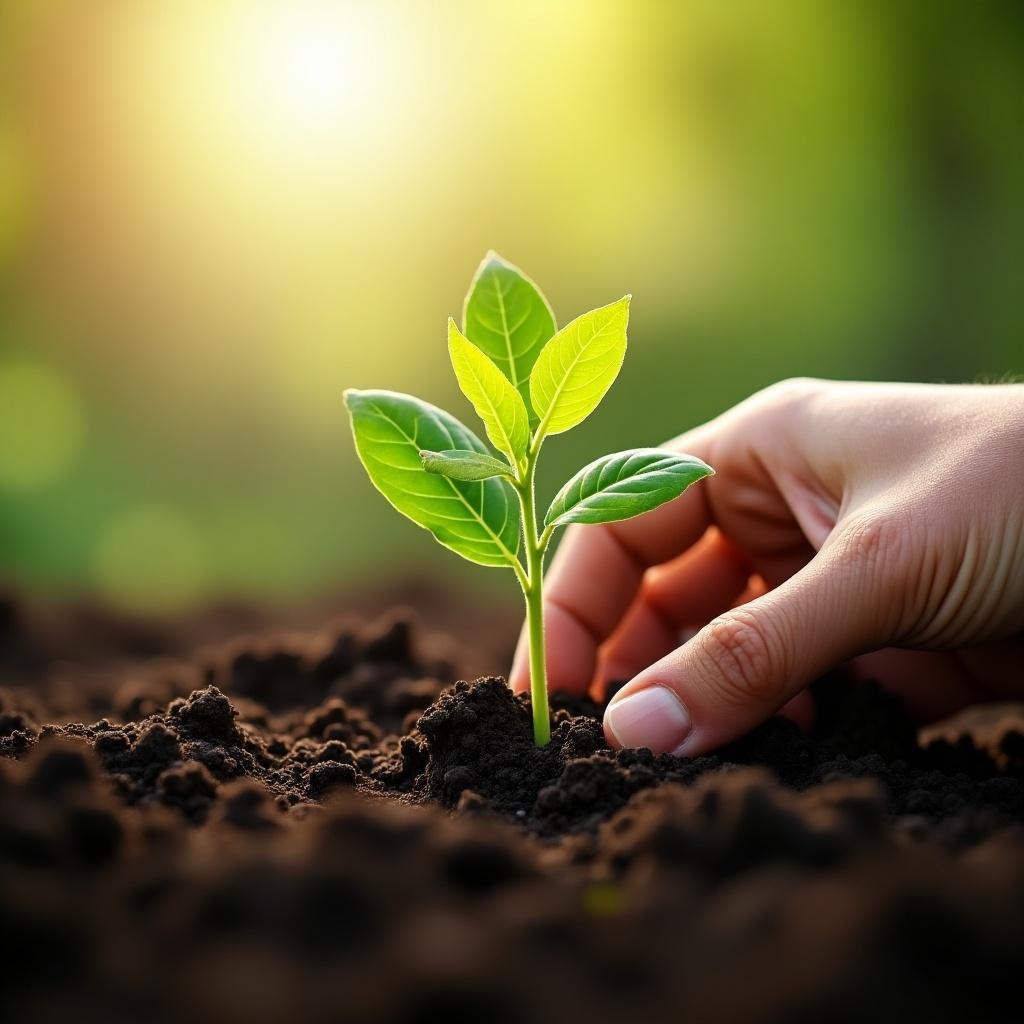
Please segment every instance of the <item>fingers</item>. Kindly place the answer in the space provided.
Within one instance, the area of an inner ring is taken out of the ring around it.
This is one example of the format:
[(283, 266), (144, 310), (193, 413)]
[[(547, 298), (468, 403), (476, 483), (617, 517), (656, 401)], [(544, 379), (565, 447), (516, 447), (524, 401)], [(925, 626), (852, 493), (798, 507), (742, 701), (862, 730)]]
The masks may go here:
[(695, 630), (736, 603), (749, 586), (750, 570), (743, 556), (713, 527), (696, 545), (672, 562), (649, 571), (644, 579), (639, 596), (601, 653), (597, 687), (601, 688), (609, 681), (629, 679), (677, 647), (685, 629)]
[[(605, 525), (575, 526), (568, 530), (548, 574), (545, 593), (545, 618), (549, 688), (580, 694), (587, 690), (594, 678), (599, 648), (614, 631), (635, 599), (647, 569), (672, 559), (698, 541), (711, 523), (703, 486), (697, 486), (660, 508), (631, 520)], [(521, 634), (509, 680), (513, 689), (518, 693), (529, 689), (529, 672), (525, 634)], [(707, 447), (697, 432), (684, 440), (690, 452), (704, 459)]]
[(850, 545), (839, 542), (827, 545), (810, 563), (774, 590), (715, 619), (686, 644), (639, 674), (617, 695), (605, 714), (605, 729), (609, 742), (616, 746), (645, 746), (657, 751), (693, 756), (717, 747), (745, 733), (778, 710), (828, 668), (858, 653), (887, 643), (872, 595), (872, 567), (858, 559)]
[[(789, 475), (796, 498), (813, 477), (798, 456), (806, 432), (798, 430), (798, 415), (811, 385), (798, 382), (790, 387), (769, 389), (711, 422), (681, 436), (666, 447), (691, 453), (714, 465), (718, 475), (657, 510), (634, 519), (605, 526), (573, 527), (567, 534), (553, 564), (546, 589), (545, 610), (549, 688), (582, 694), (594, 684), (600, 647), (621, 628), (623, 638), (610, 645), (612, 671), (643, 669), (639, 652), (646, 647), (651, 659), (662, 656), (679, 640), (668, 635), (679, 623), (671, 613), (664, 629), (650, 612), (631, 613), (648, 569), (678, 557), (699, 541), (711, 525), (719, 526), (747, 558), (749, 567), (773, 585), (800, 569), (814, 553), (793, 513), (791, 497), (777, 486), (773, 475), (793, 461)], [(678, 602), (700, 602), (701, 591), (707, 591), (702, 613), (681, 624), (697, 626), (735, 601), (742, 584), (732, 591), (733, 568), (723, 559), (702, 580), (680, 576), (682, 592), (666, 596), (664, 608), (658, 605), (657, 586), (653, 584), (653, 613), (676, 607), (679, 617), (686, 611)], [(529, 689), (528, 644), (521, 635), (510, 677), (513, 690)], [(611, 673), (602, 670), (599, 682)], [(629, 611), (630, 625), (622, 625)]]
[[(631, 678), (678, 646), (683, 631), (693, 629), (727, 610), (763, 595), (767, 588), (758, 577), (748, 577), (749, 568), (740, 553), (712, 527), (702, 540), (689, 551), (668, 565), (650, 571), (643, 585), (640, 596), (602, 652), (597, 688), (600, 693), (609, 683)], [(802, 690), (779, 709), (778, 714), (791, 720), (805, 733), (813, 727), (814, 703), (808, 690)]]

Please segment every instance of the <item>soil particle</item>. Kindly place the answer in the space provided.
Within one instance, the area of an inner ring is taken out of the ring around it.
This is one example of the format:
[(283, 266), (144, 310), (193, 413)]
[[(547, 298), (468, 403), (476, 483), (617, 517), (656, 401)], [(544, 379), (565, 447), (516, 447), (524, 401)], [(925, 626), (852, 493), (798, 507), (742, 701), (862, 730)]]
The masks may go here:
[(219, 808), (219, 820), (242, 830), (272, 830), (280, 828), (283, 823), (270, 793), (260, 785), (246, 780), (241, 780), (223, 786)]
[(216, 781), (207, 769), (199, 762), (190, 761), (167, 769), (158, 776), (156, 782), (156, 790), (161, 800), (169, 806), (180, 808), (187, 817), (197, 819), (204, 817), (216, 793), (217, 787)]
[(320, 760), (307, 772), (307, 791), (309, 796), (315, 798), (324, 796), (331, 791), (342, 786), (351, 786), (355, 784), (357, 775), (355, 767), (350, 763), (343, 763), (333, 760)]
[(187, 736), (228, 744), (237, 744), (241, 737), (234, 721), (238, 713), (224, 694), (212, 685), (191, 694), (187, 699), (174, 701), (168, 706), (167, 719)]

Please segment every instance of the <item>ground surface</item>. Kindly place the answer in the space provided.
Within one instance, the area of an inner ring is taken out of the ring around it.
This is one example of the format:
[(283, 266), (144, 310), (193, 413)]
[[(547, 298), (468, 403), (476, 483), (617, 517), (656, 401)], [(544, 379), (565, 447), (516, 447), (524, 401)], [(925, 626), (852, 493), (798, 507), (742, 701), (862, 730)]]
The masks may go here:
[[(817, 686), (819, 730), (810, 739), (778, 720), (715, 756), (690, 761), (606, 749), (597, 706), (585, 701), (557, 708), (552, 744), (539, 752), (531, 742), (528, 708), (495, 677), (457, 683), (460, 657), (500, 670), (504, 656), (485, 615), (453, 614), (478, 644), (472, 653), (417, 630), (399, 613), (362, 627), (346, 622), (283, 637), (260, 616), (240, 613), (155, 630), (80, 611), (40, 618), (11, 600), (0, 605), (0, 940), (6, 1020), (287, 1021), (705, 1021), (1014, 1020), (1023, 1017), (1024, 915), (1024, 735), (1014, 709), (987, 720), (983, 740), (953, 733), (924, 747), (896, 704), (874, 690), (831, 679)], [(242, 627), (250, 638), (222, 639)]]

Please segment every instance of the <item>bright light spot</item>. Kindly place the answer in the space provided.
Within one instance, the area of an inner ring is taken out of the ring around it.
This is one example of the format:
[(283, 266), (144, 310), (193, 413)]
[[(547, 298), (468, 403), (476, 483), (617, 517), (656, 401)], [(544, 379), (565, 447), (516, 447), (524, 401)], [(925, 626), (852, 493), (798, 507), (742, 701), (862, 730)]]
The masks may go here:
[(181, 610), (197, 602), (202, 595), (206, 574), (201, 539), (195, 527), (173, 508), (156, 505), (133, 508), (114, 521), (101, 542), (95, 557), (95, 580), (102, 595), (114, 605), (140, 613), (165, 614)]
[(242, 119), (284, 137), (317, 134), (332, 135), (358, 121), (362, 130), (377, 119), (391, 83), (396, 36), (382, 9), (370, 3), (350, 4), (302, 2), (276, 5), (256, 5), (240, 28), (231, 72), (238, 111)]
[(298, 118), (322, 118), (340, 112), (347, 101), (352, 101), (364, 91), (370, 68), (367, 59), (368, 53), (356, 46), (354, 36), (337, 31), (326, 34), (315, 30), (312, 25), (298, 25), (282, 38), (271, 55), (272, 64), (269, 70), (283, 112)]
[(44, 363), (23, 359), (0, 364), (0, 487), (23, 491), (33, 490), (50, 484), (66, 473), (81, 449), (84, 436), (84, 420), (79, 400), (72, 386), (56, 371)]

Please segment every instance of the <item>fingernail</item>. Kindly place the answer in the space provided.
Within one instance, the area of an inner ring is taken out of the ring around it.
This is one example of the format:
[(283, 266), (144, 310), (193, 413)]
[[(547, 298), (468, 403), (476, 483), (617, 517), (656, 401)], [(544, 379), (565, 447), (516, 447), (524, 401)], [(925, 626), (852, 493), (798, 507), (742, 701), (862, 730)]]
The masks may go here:
[(648, 747), (656, 753), (673, 752), (683, 743), (691, 729), (690, 715), (674, 692), (663, 686), (650, 686), (611, 704), (605, 712), (605, 725), (622, 747)]

